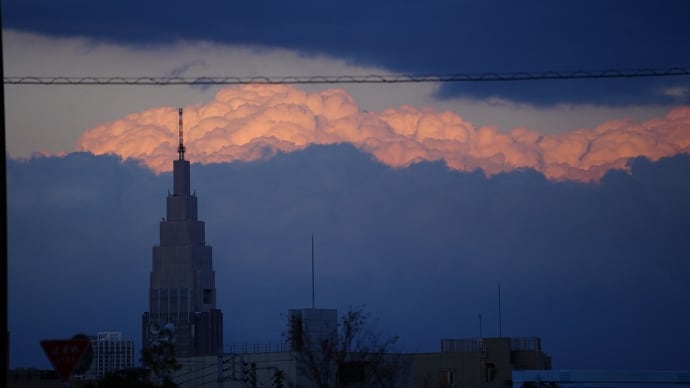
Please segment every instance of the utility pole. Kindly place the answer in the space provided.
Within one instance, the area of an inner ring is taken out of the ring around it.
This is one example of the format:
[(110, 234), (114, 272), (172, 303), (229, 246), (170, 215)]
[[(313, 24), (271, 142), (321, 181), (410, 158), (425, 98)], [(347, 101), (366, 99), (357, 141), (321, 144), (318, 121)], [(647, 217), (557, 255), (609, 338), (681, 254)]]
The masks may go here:
[(499, 337), (502, 337), (502, 325), (501, 306), (501, 290), (500, 281), (498, 284), (498, 309), (499, 317), (498, 315), (499, 321)]
[(315, 309), (315, 286), (314, 255), (314, 236), (312, 232), (311, 245), (311, 275), (312, 295), (312, 309)]

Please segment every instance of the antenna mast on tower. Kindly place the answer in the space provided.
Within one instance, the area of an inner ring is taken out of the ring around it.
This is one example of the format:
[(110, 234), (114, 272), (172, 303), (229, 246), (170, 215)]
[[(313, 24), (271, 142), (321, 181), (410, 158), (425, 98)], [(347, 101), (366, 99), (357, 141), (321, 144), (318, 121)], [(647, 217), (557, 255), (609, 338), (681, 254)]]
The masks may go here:
[(312, 232), (311, 247), (311, 253), (312, 275), (312, 308), (315, 309), (315, 291), (314, 270), (314, 236)]
[(178, 108), (179, 124), (178, 136), (179, 138), (179, 144), (178, 148), (179, 160), (184, 160), (184, 156), (185, 148), (183, 144), (183, 108)]
[(498, 309), (499, 329), (499, 337), (502, 337), (502, 326), (501, 307), (501, 290), (500, 281), (498, 284)]

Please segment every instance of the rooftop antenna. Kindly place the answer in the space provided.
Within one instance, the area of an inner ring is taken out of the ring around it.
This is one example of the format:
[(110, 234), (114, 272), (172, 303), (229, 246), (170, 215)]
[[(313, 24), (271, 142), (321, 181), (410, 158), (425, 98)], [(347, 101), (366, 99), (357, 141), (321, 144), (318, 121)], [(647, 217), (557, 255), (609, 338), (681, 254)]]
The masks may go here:
[(315, 290), (314, 269), (314, 235), (312, 232), (311, 241), (311, 256), (312, 282), (312, 309), (315, 309)]
[(499, 328), (499, 337), (502, 337), (502, 326), (501, 307), (501, 290), (500, 281), (498, 284), (498, 308)]
[(482, 327), (482, 315), (480, 314), (478, 314), (479, 324), (479, 337), (480, 339), (483, 338)]
[(183, 144), (183, 108), (178, 108), (179, 126), (178, 133), (179, 141), (178, 152), (179, 156), (179, 160), (184, 160), (184, 156), (185, 148)]

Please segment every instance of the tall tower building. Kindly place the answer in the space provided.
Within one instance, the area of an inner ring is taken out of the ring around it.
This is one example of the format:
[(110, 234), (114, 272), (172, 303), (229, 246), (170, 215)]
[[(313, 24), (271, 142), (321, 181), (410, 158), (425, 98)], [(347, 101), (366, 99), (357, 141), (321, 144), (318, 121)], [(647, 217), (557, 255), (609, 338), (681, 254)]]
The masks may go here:
[(178, 110), (179, 118), (179, 135), (178, 160), (173, 161), (173, 193), (167, 195), (167, 217), (160, 221), (160, 244), (153, 247), (153, 267), (150, 276), (149, 301), (149, 311), (143, 314), (142, 325), (143, 347), (153, 346), (158, 341), (170, 341), (174, 339), (176, 357), (185, 357), (215, 355), (222, 351), (223, 335), (222, 313), (216, 306), (215, 274), (212, 265), (212, 248), (205, 242), (205, 223), (197, 219), (197, 196), (190, 193), (190, 162), (184, 159), (182, 108)]

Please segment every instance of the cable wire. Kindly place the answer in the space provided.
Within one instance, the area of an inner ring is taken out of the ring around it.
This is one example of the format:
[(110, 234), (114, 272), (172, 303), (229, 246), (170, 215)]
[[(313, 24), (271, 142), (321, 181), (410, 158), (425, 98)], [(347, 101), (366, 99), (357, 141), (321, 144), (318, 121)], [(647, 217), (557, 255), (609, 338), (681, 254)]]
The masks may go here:
[(4, 77), (4, 84), (9, 85), (133, 85), (146, 86), (191, 85), (203, 86), (218, 85), (273, 84), (380, 84), (442, 82), (498, 82), (521, 81), (632, 78), (684, 76), (690, 75), (690, 68), (678, 68), (619, 69), (588, 71), (560, 71), (466, 74), (468, 73), (440, 74), (390, 74), (344, 75), (278, 76), (220, 76), (174, 77), (143, 76), (137, 77), (109, 76), (86, 76), (80, 77), (58, 76), (14, 76)]

